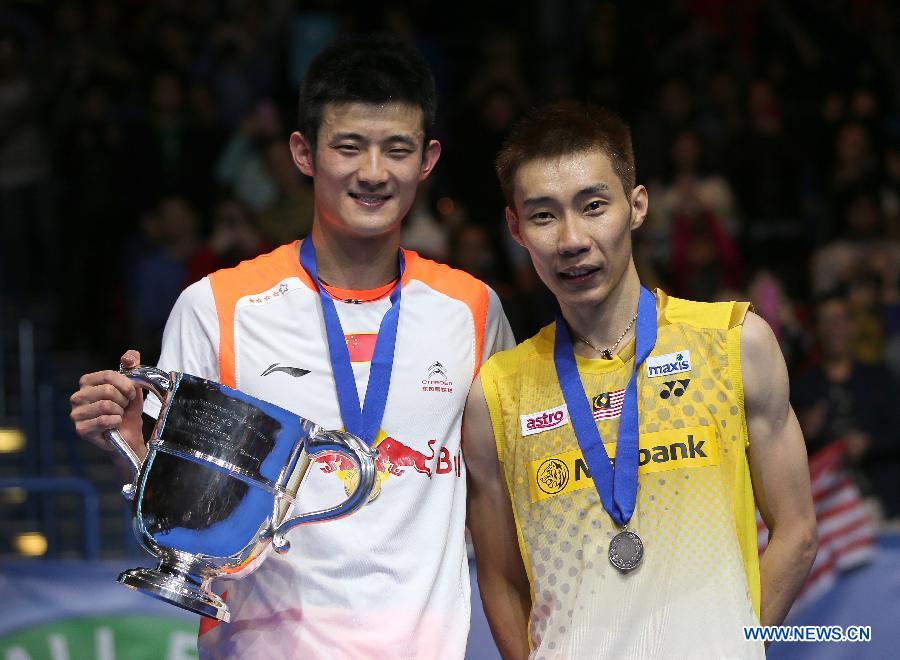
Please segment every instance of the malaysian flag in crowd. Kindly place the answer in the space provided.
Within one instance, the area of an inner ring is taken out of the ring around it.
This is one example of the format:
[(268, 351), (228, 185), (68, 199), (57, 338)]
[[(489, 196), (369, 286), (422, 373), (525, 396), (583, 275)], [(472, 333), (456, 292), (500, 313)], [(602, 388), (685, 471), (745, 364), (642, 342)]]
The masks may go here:
[(593, 397), (591, 401), (593, 414), (594, 419), (598, 421), (606, 419), (610, 419), (619, 417), (621, 413), (625, 390), (621, 389), (615, 391), (603, 393)]
[[(876, 521), (845, 464), (845, 449), (843, 441), (835, 441), (812, 455), (809, 460), (812, 496), (817, 520), (818, 540), (818, 552), (810, 573), (794, 604), (794, 610), (799, 609), (829, 589), (840, 572), (856, 567), (870, 560), (875, 547)], [(757, 511), (758, 547), (761, 555), (768, 542), (768, 529)]]

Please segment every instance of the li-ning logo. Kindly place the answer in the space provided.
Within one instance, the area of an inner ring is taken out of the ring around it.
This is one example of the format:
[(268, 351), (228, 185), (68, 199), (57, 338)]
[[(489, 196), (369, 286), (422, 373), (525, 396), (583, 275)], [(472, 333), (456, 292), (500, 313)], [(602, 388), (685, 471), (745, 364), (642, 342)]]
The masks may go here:
[(556, 408), (526, 415), (521, 415), (520, 420), (521, 432), (522, 436), (526, 436), (561, 427), (569, 423), (567, 407), (563, 405)]
[(651, 378), (690, 371), (691, 367), (689, 349), (658, 356), (648, 357), (646, 361), (647, 376)]
[(281, 365), (276, 362), (267, 367), (260, 375), (265, 376), (275, 372), (283, 372), (294, 377), (301, 377), (311, 372), (309, 370), (300, 368)]
[(439, 361), (434, 361), (427, 369), (427, 375), (422, 381), (422, 392), (434, 392), (453, 393), (453, 382), (450, 380), (444, 367)]
[(690, 382), (690, 379), (680, 379), (676, 381), (667, 381), (663, 383), (664, 388), (659, 395), (663, 400), (669, 399), (671, 396), (680, 397), (684, 394)]

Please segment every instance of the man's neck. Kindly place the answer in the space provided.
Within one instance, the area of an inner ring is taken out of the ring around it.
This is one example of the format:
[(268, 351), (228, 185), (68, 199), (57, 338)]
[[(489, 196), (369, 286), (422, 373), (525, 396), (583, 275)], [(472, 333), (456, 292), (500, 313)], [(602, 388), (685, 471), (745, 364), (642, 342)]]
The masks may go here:
[(640, 292), (640, 282), (635, 267), (631, 263), (623, 276), (605, 299), (596, 305), (586, 306), (561, 306), (561, 311), (573, 334), (572, 338), (577, 352), (594, 358), (594, 351), (576, 338), (581, 337), (597, 348), (603, 349), (612, 346), (619, 340), (616, 352), (626, 344), (634, 334), (635, 329), (633, 323), (623, 337), (622, 334), (632, 321), (636, 313)]
[(335, 287), (346, 289), (359, 290), (373, 289), (393, 281), (399, 276), (397, 254), (399, 247), (399, 230), (381, 236), (360, 238), (341, 235), (323, 229), (319, 223), (314, 223), (311, 234), (315, 245), (317, 268), (320, 279)]

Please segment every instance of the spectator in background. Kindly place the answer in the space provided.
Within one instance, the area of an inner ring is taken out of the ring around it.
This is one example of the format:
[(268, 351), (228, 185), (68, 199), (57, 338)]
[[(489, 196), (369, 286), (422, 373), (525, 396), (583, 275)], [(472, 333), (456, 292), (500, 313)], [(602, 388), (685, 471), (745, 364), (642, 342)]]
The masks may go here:
[(722, 289), (736, 290), (741, 285), (742, 265), (735, 238), (739, 223), (734, 197), (730, 185), (723, 177), (707, 172), (702, 163), (702, 146), (696, 131), (686, 129), (677, 135), (670, 150), (671, 174), (667, 184), (654, 186), (653, 197), (658, 203), (647, 231), (655, 248), (656, 254), (668, 276), (673, 294), (696, 300), (712, 301)]
[(888, 237), (894, 240), (900, 240), (900, 141), (895, 141), (886, 147), (883, 159), (883, 172), (879, 192), (879, 201), (885, 221), (885, 232)]
[(211, 236), (193, 252), (187, 260), (185, 278), (182, 284), (183, 288), (201, 279), (214, 271), (235, 266), (242, 261), (250, 259), (272, 249), (272, 244), (265, 240), (256, 225), (255, 219), (250, 211), (237, 200), (231, 197), (224, 197), (216, 205), (213, 212)]
[(280, 245), (307, 235), (311, 229), (314, 203), (314, 197), (311, 182), (298, 171), (293, 162), (290, 152), (283, 139), (270, 139), (262, 148), (264, 173), (276, 185), (276, 196), (273, 202), (259, 211), (259, 229), (264, 239), (272, 245)]
[(152, 212), (144, 213), (141, 223), (142, 234), (138, 243), (144, 247), (135, 251), (134, 262), (126, 256), (126, 275), (129, 279), (129, 291), (131, 334), (136, 338), (135, 343), (147, 356), (148, 364), (159, 356), (152, 353), (158, 350), (166, 320), (188, 277), (188, 265), (201, 245), (198, 236), (198, 219), (194, 209), (186, 197), (178, 194), (170, 194), (162, 198)]
[(220, 185), (230, 188), (238, 199), (253, 211), (259, 213), (275, 204), (279, 196), (278, 183), (266, 165), (265, 147), (272, 141), (283, 139), (282, 122), (276, 107), (271, 100), (262, 99), (242, 119), (239, 126), (229, 138), (215, 166), (215, 177)]
[(830, 178), (831, 197), (839, 208), (847, 204), (848, 197), (855, 196), (860, 189), (873, 187), (877, 180), (877, 166), (878, 162), (872, 147), (872, 136), (866, 125), (858, 121), (849, 121), (839, 129), (835, 138), (834, 151), (834, 161)]
[(125, 136), (125, 150), (128, 160), (129, 174), (123, 181), (128, 185), (122, 194), (137, 208), (145, 207), (155, 199), (171, 190), (185, 190), (190, 194), (192, 205), (203, 204), (202, 193), (209, 190), (208, 176), (209, 164), (209, 150), (204, 148), (205, 140), (192, 123), (186, 100), (185, 82), (175, 70), (157, 71), (151, 81), (148, 113), (129, 128)]
[(796, 374), (797, 370), (807, 359), (811, 350), (810, 337), (801, 323), (794, 305), (788, 296), (780, 279), (769, 270), (759, 270), (750, 280), (748, 287), (749, 299), (757, 313), (768, 323), (776, 337), (785, 359), (790, 375)]
[[(449, 262), (448, 248), (449, 234), (448, 228), (443, 224), (443, 219), (436, 211), (432, 203), (431, 196), (434, 181), (430, 178), (420, 183), (413, 205), (404, 220), (401, 235), (401, 244), (408, 249), (415, 250), (424, 257), (442, 262)], [(477, 276), (473, 271), (457, 266), (473, 274)]]
[[(26, 60), (25, 44), (21, 35), (11, 29), (0, 28), (0, 232), (0, 292), (11, 299), (34, 304), (36, 295), (53, 296), (59, 259), (58, 229), (52, 207), (50, 162), (43, 128), (40, 124), (35, 84)], [(40, 258), (36, 260), (31, 257), (38, 254)]]
[(668, 163), (664, 149), (673, 143), (678, 133), (691, 127), (693, 123), (695, 99), (691, 90), (685, 81), (674, 76), (662, 83), (659, 88), (656, 107), (645, 110), (635, 129), (634, 136), (636, 160), (641, 163), (642, 172), (641, 177), (648, 181), (662, 179), (665, 175)]
[(746, 105), (748, 121), (745, 131), (730, 148), (730, 161), (731, 177), (745, 219), (746, 235), (751, 250), (765, 249), (768, 259), (777, 259), (789, 263), (794, 262), (806, 239), (800, 217), (799, 153), (794, 139), (786, 132), (781, 100), (770, 82), (759, 78), (749, 86)]
[(895, 389), (889, 373), (882, 365), (862, 365), (855, 359), (853, 348), (856, 337), (856, 330), (849, 301), (843, 294), (829, 294), (818, 302), (815, 309), (815, 325), (818, 344), (818, 358), (813, 366), (796, 380), (792, 398), (807, 444), (809, 455), (834, 442), (844, 443), (848, 459), (856, 467), (862, 492), (877, 495), (889, 518), (900, 514), (900, 437), (892, 400), (895, 395)]

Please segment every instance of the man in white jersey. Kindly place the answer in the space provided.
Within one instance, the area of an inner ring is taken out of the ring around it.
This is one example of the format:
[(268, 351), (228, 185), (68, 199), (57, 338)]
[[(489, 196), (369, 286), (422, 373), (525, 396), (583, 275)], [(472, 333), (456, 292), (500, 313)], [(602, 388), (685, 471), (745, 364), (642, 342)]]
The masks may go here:
[[(468, 633), (470, 591), (464, 539), (466, 470), (461, 458), (461, 423), (467, 391), (485, 358), (514, 343), (495, 292), (473, 277), (399, 249), (400, 224), (414, 200), (418, 183), (431, 174), (442, 146), (430, 137), (435, 107), (434, 83), (426, 63), (417, 52), (395, 40), (372, 38), (339, 42), (322, 53), (309, 68), (300, 97), (299, 131), (291, 134), (290, 149), (298, 169), (314, 180), (315, 208), (311, 236), (230, 269), (217, 272), (185, 289), (172, 311), (165, 330), (159, 366), (215, 380), (281, 406), (329, 428), (351, 428), (361, 420), (378, 452), (378, 481), (369, 504), (351, 517), (293, 532), (291, 552), (269, 557), (251, 577), (221, 583), (232, 616), (230, 624), (202, 620), (198, 645), (203, 657), (402, 658), (462, 658)], [(86, 374), (71, 401), (77, 432), (97, 443), (103, 431), (116, 426), (139, 456), (144, 454), (141, 393), (115, 370)], [(320, 509), (337, 503), (355, 486), (356, 472), (336, 456), (325, 456), (312, 467), (300, 492), (300, 509)], [(383, 417), (371, 412), (367, 392), (384, 400)], [(132, 349), (121, 358), (126, 367), (137, 365), (141, 357)]]
[[(762, 643), (745, 641), (743, 626), (780, 624), (816, 556), (815, 525), (803, 438), (789, 402), (786, 368), (772, 331), (745, 303), (696, 303), (642, 288), (631, 252), (631, 232), (641, 226), (648, 207), (647, 190), (636, 182), (629, 128), (619, 119), (593, 106), (563, 102), (534, 112), (513, 130), (498, 158), (497, 170), (508, 201), (507, 220), (513, 238), (527, 249), (539, 276), (557, 298), (561, 312), (556, 322), (514, 349), (496, 354), (484, 365), (470, 392), (464, 427), (469, 482), (469, 523), (475, 546), (480, 590), (493, 634), (505, 658), (759, 658), (765, 654)], [(772, 533), (762, 560), (757, 557), (754, 505), (758, 506)]]

